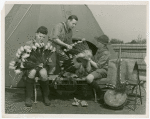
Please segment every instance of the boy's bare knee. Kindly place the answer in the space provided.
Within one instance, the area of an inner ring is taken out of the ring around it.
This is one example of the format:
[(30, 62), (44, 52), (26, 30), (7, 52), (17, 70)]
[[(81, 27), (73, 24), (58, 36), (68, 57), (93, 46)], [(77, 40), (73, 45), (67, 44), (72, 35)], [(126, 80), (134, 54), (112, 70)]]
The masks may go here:
[(87, 83), (89, 83), (93, 82), (94, 78), (95, 77), (91, 74), (90, 74), (86, 77)]

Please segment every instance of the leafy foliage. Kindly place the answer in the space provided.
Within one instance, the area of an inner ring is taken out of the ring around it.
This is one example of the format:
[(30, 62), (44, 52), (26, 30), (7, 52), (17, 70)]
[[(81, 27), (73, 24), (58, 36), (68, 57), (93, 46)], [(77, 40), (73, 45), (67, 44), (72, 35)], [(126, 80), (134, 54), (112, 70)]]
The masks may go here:
[(110, 43), (113, 44), (123, 44), (124, 42), (118, 39), (117, 39), (114, 38), (110, 40)]

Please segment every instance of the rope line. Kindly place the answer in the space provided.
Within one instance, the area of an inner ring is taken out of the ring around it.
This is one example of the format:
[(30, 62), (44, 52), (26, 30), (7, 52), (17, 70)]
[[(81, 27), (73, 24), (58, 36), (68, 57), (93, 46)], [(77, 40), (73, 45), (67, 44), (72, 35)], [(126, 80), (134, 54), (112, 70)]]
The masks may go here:
[(21, 22), (28, 12), (32, 5), (33, 4), (31, 4), (21, 19), (18, 23), (15, 28), (7, 39), (6, 41), (9, 40), (9, 39), (17, 28)]

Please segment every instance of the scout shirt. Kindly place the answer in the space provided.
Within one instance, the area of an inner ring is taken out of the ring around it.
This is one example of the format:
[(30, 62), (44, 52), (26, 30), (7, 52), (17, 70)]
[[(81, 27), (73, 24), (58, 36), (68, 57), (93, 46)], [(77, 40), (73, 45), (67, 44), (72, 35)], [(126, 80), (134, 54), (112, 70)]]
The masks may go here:
[(105, 45), (103, 48), (99, 48), (94, 56), (93, 61), (95, 61), (97, 63), (98, 69), (102, 69), (102, 68), (106, 70), (107, 72), (108, 68), (108, 64), (110, 55), (110, 52), (109, 52), (107, 47)]
[(60, 50), (61, 50), (62, 46), (59, 45), (54, 42), (54, 39), (59, 39), (63, 42), (67, 44), (72, 44), (72, 30), (68, 28), (67, 23), (65, 22), (60, 22), (62, 23), (58, 23), (52, 30), (51, 35), (51, 40), (52, 40), (55, 47), (56, 47), (57, 51)]

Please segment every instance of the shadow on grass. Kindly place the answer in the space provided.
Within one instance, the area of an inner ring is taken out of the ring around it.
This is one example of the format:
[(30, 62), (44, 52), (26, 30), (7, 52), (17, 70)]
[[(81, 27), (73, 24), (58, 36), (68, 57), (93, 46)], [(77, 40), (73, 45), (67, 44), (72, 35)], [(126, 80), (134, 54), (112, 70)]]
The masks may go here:
[(68, 102), (70, 99), (74, 99), (74, 97), (80, 100), (94, 100), (94, 95), (92, 91), (91, 89), (90, 91), (90, 89), (85, 92), (83, 91), (81, 87), (77, 87), (77, 88), (78, 89), (74, 90), (69, 89), (59, 90), (60, 89), (56, 90), (54, 88), (50, 87), (50, 97), (49, 95), (51, 101), (52, 100), (59, 99), (65, 101), (67, 100)]
[[(72, 99), (74, 99), (74, 97), (80, 100), (94, 100), (94, 96), (92, 90), (90, 89), (85, 92), (86, 91), (83, 91), (81, 87), (79, 87), (74, 91), (69, 89), (61, 90), (56, 90), (52, 87), (50, 87), (50, 93), (49, 98), (50, 100), (54, 100), (58, 99), (56, 100), (68, 101)], [(13, 102), (24, 102), (25, 100), (25, 88), (15, 88), (17, 89), (10, 88), (6, 88), (5, 91), (5, 99), (10, 101)], [(43, 97), (42, 95), (40, 86), (38, 87), (37, 88), (37, 101), (43, 101)], [(33, 93), (32, 99), (34, 102), (34, 90)]]

